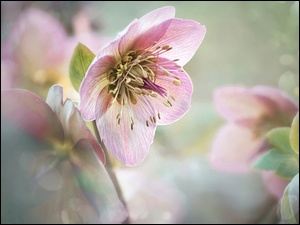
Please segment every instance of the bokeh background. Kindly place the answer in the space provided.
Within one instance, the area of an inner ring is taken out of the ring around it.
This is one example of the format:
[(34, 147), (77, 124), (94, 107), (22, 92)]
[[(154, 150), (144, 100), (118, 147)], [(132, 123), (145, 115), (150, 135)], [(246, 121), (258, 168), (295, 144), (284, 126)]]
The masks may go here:
[[(215, 110), (212, 99), (213, 92), (216, 88), (226, 85), (243, 85), (249, 87), (257, 85), (267, 85), (278, 87), (295, 99), (299, 100), (299, 2), (288, 1), (252, 2), (218, 2), (164, 1), (135, 2), (131, 1), (65, 2), (9, 2), (1, 1), (1, 84), (8, 71), (3, 69), (2, 60), (4, 53), (2, 45), (6, 43), (20, 15), (29, 8), (38, 8), (50, 14), (60, 22), (68, 35), (76, 39), (79, 28), (75, 26), (78, 16), (83, 14), (83, 21), (90, 23), (89, 30), (97, 34), (101, 43), (111, 40), (135, 18), (139, 18), (148, 12), (162, 6), (170, 5), (176, 7), (176, 17), (194, 20), (206, 26), (207, 32), (203, 42), (193, 58), (185, 67), (193, 82), (194, 88), (191, 109), (181, 120), (171, 125), (158, 127), (154, 142), (144, 163), (134, 168), (123, 168), (117, 164), (117, 174), (130, 210), (132, 223), (257, 223), (276, 222), (276, 201), (266, 190), (259, 175), (255, 171), (247, 174), (230, 174), (217, 171), (211, 167), (208, 160), (211, 146), (216, 131), (224, 122)], [(61, 83), (66, 90), (65, 95), (77, 102), (78, 96), (68, 81), (68, 66), (58, 73), (44, 73), (43, 79), (39, 79), (40, 73), (33, 75), (18, 74), (18, 82), (13, 85), (30, 90), (45, 98), (49, 87), (54, 83)], [(1, 140), (8, 137), (4, 136), (1, 128)], [(68, 60), (64, 63), (68, 65)]]

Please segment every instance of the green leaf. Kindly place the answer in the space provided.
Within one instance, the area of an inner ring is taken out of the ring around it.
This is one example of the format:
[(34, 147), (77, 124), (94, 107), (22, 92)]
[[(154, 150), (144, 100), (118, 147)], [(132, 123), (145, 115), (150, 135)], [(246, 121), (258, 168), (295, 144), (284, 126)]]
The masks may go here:
[(299, 154), (299, 111), (295, 117), (294, 117), (291, 127), (290, 135), (289, 140), (290, 140), (290, 144), (293, 150), (298, 154)]
[(75, 49), (70, 63), (69, 72), (71, 82), (76, 91), (78, 91), (83, 78), (84, 78), (85, 74), (91, 63), (95, 57), (94, 53), (93, 53), (84, 45), (80, 43), (79, 42)]
[(285, 189), (283, 196), (280, 203), (280, 209), (281, 219), (283, 223), (292, 224), (299, 224), (299, 174), (297, 174)]
[(274, 170), (279, 177), (290, 179), (292, 178), (298, 173), (299, 169), (299, 161), (294, 152), (290, 154), (284, 153), (276, 149), (272, 149), (263, 155), (254, 163), (253, 168), (261, 170)]
[(286, 127), (279, 127), (281, 128), (277, 128), (273, 129), (267, 133), (267, 138), (270, 143), (279, 150), (283, 152), (290, 152), (294, 151), (291, 148), (289, 138), (290, 132), (290, 128)]

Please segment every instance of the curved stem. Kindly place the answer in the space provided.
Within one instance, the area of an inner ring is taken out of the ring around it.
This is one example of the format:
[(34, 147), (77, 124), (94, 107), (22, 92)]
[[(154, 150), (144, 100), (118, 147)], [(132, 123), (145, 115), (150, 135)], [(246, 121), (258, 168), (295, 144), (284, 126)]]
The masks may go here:
[[(115, 172), (113, 171), (113, 167), (112, 162), (111, 162), (109, 153), (106, 147), (102, 141), (101, 140), (100, 135), (97, 128), (96, 123), (97, 122), (93, 121), (93, 126), (95, 131), (96, 137), (101, 146), (102, 147), (106, 157), (106, 162), (105, 167), (113, 183), (119, 198), (122, 203), (127, 211), (128, 213), (128, 208), (123, 195), (122, 192), (121, 188), (116, 176)], [(123, 222), (123, 224), (130, 224), (129, 215)]]

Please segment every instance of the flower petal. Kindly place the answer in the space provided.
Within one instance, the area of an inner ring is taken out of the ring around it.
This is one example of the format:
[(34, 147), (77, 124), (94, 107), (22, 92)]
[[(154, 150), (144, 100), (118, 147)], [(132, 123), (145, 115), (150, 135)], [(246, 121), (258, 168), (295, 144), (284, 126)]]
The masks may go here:
[(50, 89), (46, 101), (47, 103), (52, 109), (56, 114), (61, 122), (64, 129), (65, 138), (69, 141), (75, 145), (80, 139), (87, 139), (90, 143), (100, 159), (105, 164), (105, 156), (101, 147), (95, 138), (87, 127), (85, 123), (81, 117), (78, 110), (70, 99), (68, 99), (63, 103), (63, 90), (62, 86), (57, 85), (53, 85)]
[(255, 138), (252, 133), (250, 129), (245, 128), (237, 126), (233, 124), (227, 124), (220, 129), (216, 135), (212, 148), (210, 159), (214, 167), (222, 171), (229, 172), (237, 172), (237, 173), (250, 171), (252, 164), (258, 156), (262, 147), (264, 142), (263, 138)]
[[(161, 55), (165, 58), (173, 59), (179, 59), (177, 63), (182, 66), (186, 64), (189, 61), (196, 51), (201, 43), (205, 35), (206, 30), (205, 27), (194, 21), (189, 20), (175, 19), (169, 19), (155, 26), (149, 27), (149, 29), (143, 32), (144, 33), (135, 30), (139, 29), (137, 25), (133, 26), (129, 29), (128, 33), (121, 38), (119, 48), (120, 53), (125, 53), (131, 50), (138, 50), (150, 48), (153, 52), (157, 46), (163, 47), (164, 46), (169, 46), (173, 48)], [(153, 46), (154, 43), (158, 43), (157, 44)], [(141, 33), (138, 36), (137, 33)]]
[(263, 96), (258, 96), (254, 94), (251, 90), (243, 87), (234, 87), (229, 86), (221, 88), (215, 90), (214, 95), (214, 101), (217, 111), (227, 120), (231, 122), (235, 122), (237, 123), (247, 121), (249, 125), (258, 123), (264, 115), (270, 115), (275, 111), (277, 107), (275, 103), (271, 100)]
[(64, 138), (63, 128), (58, 118), (48, 105), (44, 101), (44, 100), (35, 94), (26, 90), (16, 89), (9, 90), (1, 90), (1, 116), (10, 121), (35, 137), (43, 139), (44, 138), (54, 139), (60, 141), (58, 142), (63, 142)]
[(79, 214), (86, 219), (90, 223), (120, 223), (124, 221), (127, 217), (127, 213), (125, 208), (119, 199), (117, 193), (111, 180), (103, 165), (97, 159), (92, 147), (88, 141), (82, 139), (79, 140), (74, 149), (76, 151), (71, 156), (71, 160), (73, 167), (75, 171), (75, 176), (82, 191), (86, 199), (90, 202), (90, 206), (94, 207), (97, 214), (96, 220), (92, 221), (90, 217), (83, 212)]
[(21, 77), (20, 75), (21, 73), (19, 72), (17, 64), (12, 60), (11, 60), (8, 58), (1, 58), (1, 90), (4, 89), (8, 89), (15, 88), (20, 82)]
[[(132, 46), (135, 42), (137, 38), (148, 30), (150, 29), (153, 31), (153, 27), (156, 27), (165, 21), (169, 19), (174, 18), (175, 14), (175, 9), (174, 7), (166, 6), (168, 7), (163, 7), (150, 12), (138, 20), (133, 20), (135, 21), (131, 22), (129, 26), (125, 28), (125, 30), (121, 32), (122, 36), (120, 38), (119, 51), (122, 55), (122, 53), (126, 53), (127, 51), (132, 50)], [(156, 36), (164, 34), (165, 30), (158, 29), (161, 31), (151, 32), (146, 33), (154, 35), (154, 37), (158, 37)], [(154, 40), (149, 42), (153, 42), (149, 45), (153, 44)], [(166, 24), (164, 27), (167, 28)], [(146, 37), (145, 34), (144, 37)]]
[(162, 57), (168, 58), (173, 60), (175, 59), (179, 59), (177, 62), (178, 65), (183, 66), (191, 59), (202, 42), (206, 33), (206, 27), (194, 21), (190, 20), (176, 19), (172, 19), (172, 21), (164, 35), (157, 41), (160, 46), (168, 45), (173, 48), (171, 50), (164, 53)]
[[(167, 95), (166, 99), (160, 95), (156, 97), (151, 99), (152, 104), (160, 114), (160, 119), (156, 122), (161, 125), (169, 124), (176, 121), (182, 117), (186, 113), (190, 107), (191, 103), (191, 98), (193, 90), (193, 86), (190, 78), (186, 72), (177, 66), (175, 62), (169, 60), (164, 58), (159, 58), (158, 64), (162, 66), (157, 70), (157, 74), (155, 84), (167, 90)], [(164, 104), (167, 100), (171, 102), (172, 106), (168, 107)], [(181, 84), (179, 85), (174, 84), (174, 80), (180, 80)], [(169, 71), (167, 76), (164, 71)]]
[[(156, 127), (156, 123), (150, 122), (150, 115), (156, 116), (155, 111), (151, 106), (150, 100), (147, 98), (138, 98), (136, 105), (129, 105), (129, 104), (121, 109), (121, 105), (116, 102), (109, 107), (109, 105), (112, 100), (111, 95), (106, 95), (106, 90), (102, 90), (97, 101), (97, 110), (96, 115), (97, 126), (101, 137), (107, 149), (125, 166), (135, 166), (143, 161), (148, 153), (150, 145), (152, 144)], [(118, 124), (118, 114), (122, 111), (122, 115), (120, 120), (120, 124)], [(133, 129), (131, 131), (131, 125), (132, 121), (131, 116), (134, 121)], [(148, 127), (146, 125), (146, 120), (149, 120)]]
[(285, 93), (280, 90), (280, 89), (272, 87), (264, 86), (256, 86), (250, 89), (256, 94), (254, 95), (263, 96), (270, 99), (275, 102), (279, 110), (288, 114), (292, 117), (294, 117), (296, 114), (299, 108), (299, 104), (290, 97)]
[(67, 34), (61, 24), (53, 17), (49, 14), (41, 10), (33, 8), (30, 8), (20, 15), (19, 19), (8, 39), (7, 44), (11, 46), (12, 53), (16, 60), (24, 66), (23, 68), (29, 69), (28, 73), (33, 72), (41, 68), (47, 68), (59, 65), (64, 59), (65, 55), (64, 48), (62, 48), (66, 43)]
[(84, 77), (79, 89), (80, 97), (80, 103), (78, 107), (81, 113), (84, 120), (88, 121), (92, 121), (96, 119), (95, 114), (96, 101), (100, 92), (108, 83), (106, 72), (110, 69), (114, 62), (115, 64), (114, 57), (110, 56), (105, 56), (105, 57), (94, 60), (88, 70), (85, 77)]
[(278, 200), (282, 197), (285, 189), (289, 182), (277, 176), (274, 171), (264, 171), (262, 172), (261, 172), (263, 180), (264, 183), (269, 192)]
[[(4, 169), (3, 174), (5, 178), (5, 184), (1, 185), (1, 190), (5, 194), (3, 211), (6, 213), (5, 218), (14, 223), (42, 224), (47, 223), (53, 224), (72, 223), (80, 224), (119, 223), (126, 217), (127, 213), (117, 196), (115, 189), (106, 171), (101, 163), (96, 156), (92, 147), (87, 140), (82, 139), (76, 144), (74, 149), (67, 149), (66, 153), (71, 155), (66, 155), (56, 154), (61, 151), (57, 149), (49, 149), (49, 145), (33, 140), (26, 141), (23, 143), (6, 139), (4, 151), (6, 158), (5, 162), (1, 159), (1, 165)], [(19, 136), (19, 129), (15, 135)]]

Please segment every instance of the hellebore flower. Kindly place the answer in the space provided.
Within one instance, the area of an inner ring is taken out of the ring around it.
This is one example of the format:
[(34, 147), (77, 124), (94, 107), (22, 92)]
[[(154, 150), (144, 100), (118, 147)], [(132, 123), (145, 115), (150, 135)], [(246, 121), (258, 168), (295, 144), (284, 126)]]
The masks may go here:
[[(244, 87), (228, 87), (218, 88), (214, 93), (214, 101), (217, 111), (229, 122), (221, 128), (216, 135), (212, 148), (210, 159), (214, 167), (220, 170), (230, 172), (247, 172), (251, 170), (251, 166), (261, 154), (269, 148), (264, 135), (273, 128), (287, 126), (289, 127), (298, 110), (298, 105), (290, 98), (286, 94), (275, 88), (264, 86), (257, 86), (249, 89)], [(273, 184), (277, 184), (278, 189), (277, 194), (274, 186), (271, 191), (275, 196), (280, 197), (288, 181), (280, 180), (273, 172), (263, 172), (263, 178), (265, 182), (272, 181)], [(276, 176), (276, 178), (271, 177)]]
[(80, 102), (79, 109), (84, 119), (88, 121), (96, 120), (97, 126), (101, 137), (108, 150), (123, 164), (127, 166), (134, 166), (143, 161), (147, 154), (154, 137), (156, 125), (162, 125), (169, 124), (179, 119), (186, 113), (190, 106), (192, 90), (192, 83), (188, 75), (182, 68), (191, 58), (203, 40), (206, 31), (205, 27), (194, 21), (174, 18), (176, 10), (172, 7), (164, 7), (144, 15), (141, 19), (136, 19), (123, 31), (119, 35), (116, 40), (101, 49), (90, 66), (80, 87)]
[(1, 66), (1, 75), (1, 89), (18, 88), (24, 88), (39, 94), (41, 96), (46, 97), (48, 89), (54, 84), (58, 83), (64, 85), (64, 91), (67, 95), (78, 98), (78, 93), (73, 89), (68, 76), (69, 65), (74, 49), (79, 41), (83, 43), (93, 50), (102, 47), (109, 41), (92, 31), (89, 25), (89, 19), (85, 13), (81, 12), (73, 17), (73, 28), (75, 32), (73, 36), (68, 36), (62, 24), (54, 17), (50, 14), (36, 8), (30, 8), (23, 11), (14, 25), (11, 32), (1, 46)]
[(122, 204), (119, 200), (113, 185), (101, 161), (105, 163), (105, 157), (99, 144), (86, 126), (77, 109), (69, 99), (63, 101), (62, 86), (55, 85), (50, 89), (46, 103), (38, 96), (31, 92), (19, 89), (2, 90), (1, 97), (1, 129), (1, 172), (1, 192), (5, 193), (2, 202), (1, 220), (10, 223), (110, 223), (122, 222), (127, 214)]

